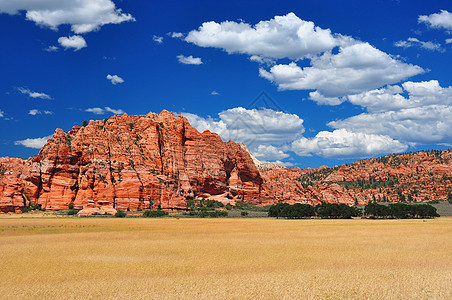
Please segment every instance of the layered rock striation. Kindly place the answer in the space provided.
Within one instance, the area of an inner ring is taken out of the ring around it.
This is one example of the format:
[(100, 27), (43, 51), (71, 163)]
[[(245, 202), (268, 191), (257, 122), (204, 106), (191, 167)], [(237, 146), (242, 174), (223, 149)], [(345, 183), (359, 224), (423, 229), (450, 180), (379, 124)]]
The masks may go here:
[(38, 204), (48, 210), (56, 210), (67, 209), (71, 202), (75, 208), (110, 206), (119, 209), (146, 209), (160, 205), (164, 209), (186, 209), (186, 199), (197, 197), (214, 197), (226, 201), (240, 200), (257, 204), (261, 201), (263, 181), (249, 154), (238, 145), (231, 141), (224, 143), (217, 134), (207, 131), (200, 133), (189, 124), (186, 118), (180, 115), (176, 117), (171, 113), (164, 110), (159, 114), (150, 113), (143, 116), (116, 115), (102, 121), (90, 121), (86, 127), (75, 126), (68, 133), (58, 128), (38, 155), (26, 160), (14, 158), (0, 158), (0, 210), (4, 212), (19, 212), (24, 206)]
[(223, 142), (217, 134), (206, 131), (200, 133), (188, 123), (187, 119), (164, 110), (160, 114), (150, 113), (144, 116), (118, 115), (100, 121), (91, 121), (85, 127), (75, 126), (68, 133), (58, 128), (36, 156), (26, 159), (0, 157), (0, 212), (20, 212), (24, 206), (39, 205), (48, 210), (64, 210), (72, 203), (76, 209), (83, 209), (82, 214), (102, 213), (128, 209), (134, 210), (160, 207), (167, 210), (187, 209), (187, 199), (205, 198), (234, 204), (237, 200), (260, 206), (269, 205), (279, 202), (317, 204), (324, 202), (332, 203), (363, 204), (373, 201), (422, 201), (446, 199), (452, 191), (452, 151), (436, 151), (389, 155), (376, 159), (369, 159), (332, 168), (322, 167), (315, 169), (288, 168), (262, 163), (255, 159), (245, 146), (232, 142)]

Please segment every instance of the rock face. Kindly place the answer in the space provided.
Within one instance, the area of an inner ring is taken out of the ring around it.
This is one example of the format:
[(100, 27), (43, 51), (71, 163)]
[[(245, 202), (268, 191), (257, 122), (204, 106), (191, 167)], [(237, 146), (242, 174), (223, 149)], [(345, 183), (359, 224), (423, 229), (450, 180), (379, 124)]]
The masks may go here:
[(39, 205), (48, 210), (62, 210), (72, 203), (76, 209), (83, 209), (82, 214), (103, 213), (115, 214), (116, 210), (160, 208), (168, 210), (187, 208), (187, 199), (206, 198), (233, 204), (237, 201), (242, 201), (255, 205), (270, 205), (278, 202), (318, 204), (324, 202), (354, 204), (364, 204), (372, 200), (389, 201), (409, 200), (414, 201), (445, 199), (452, 190), (452, 151), (421, 152), (386, 156), (381, 158), (364, 160), (334, 168), (322, 167), (315, 169), (286, 168), (261, 163), (253, 157), (245, 146), (231, 142), (224, 143), (217, 134), (207, 131), (200, 133), (189, 124), (186, 118), (180, 115), (176, 118), (172, 113), (164, 110), (159, 114), (150, 113), (143, 116), (116, 115), (102, 121), (92, 121), (85, 127), (75, 126), (68, 133), (58, 128), (37, 156), (25, 160), (16, 158), (0, 157), (0, 212), (20, 212), (25, 205)]
[(309, 169), (301, 170), (297, 168), (288, 169), (277, 167), (261, 170), (260, 172), (266, 186), (271, 184), (275, 194), (284, 192), (283, 201), (288, 202), (305, 202), (315, 204), (320, 202), (354, 204), (365, 204), (370, 201), (385, 202), (395, 202), (400, 201), (417, 202), (435, 200), (447, 200), (452, 190), (452, 153), (449, 149), (445, 151), (423, 151), (412, 153), (387, 155), (376, 159), (369, 159), (358, 161), (349, 165), (337, 166), (333, 168), (323, 167), (316, 169)]
[(213, 197), (225, 201), (243, 200), (252, 203), (259, 203), (262, 195), (261, 189), (263, 181), (249, 154), (233, 141), (224, 143), (217, 134), (207, 131), (200, 133), (189, 124), (186, 118), (180, 115), (176, 119), (171, 112), (163, 111), (159, 114), (150, 113), (144, 116), (117, 115), (102, 121), (92, 121), (85, 127), (76, 126), (66, 133), (58, 128), (38, 154), (30, 159), (0, 158), (0, 210), (4, 212), (19, 212), (24, 205), (39, 204), (48, 210), (56, 210), (67, 209), (71, 202), (77, 209), (109, 207), (117, 209), (146, 209), (160, 205), (164, 209), (186, 209), (186, 200), (200, 195), (204, 197)]

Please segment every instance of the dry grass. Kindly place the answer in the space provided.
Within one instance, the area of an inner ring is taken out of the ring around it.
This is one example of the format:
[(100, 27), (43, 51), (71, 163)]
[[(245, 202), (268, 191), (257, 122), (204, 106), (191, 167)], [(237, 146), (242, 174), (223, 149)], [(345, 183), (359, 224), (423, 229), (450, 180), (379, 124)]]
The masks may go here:
[(0, 218), (0, 296), (5, 299), (66, 298), (70, 299), (101, 298), (155, 298), (175, 299), (179, 298), (224, 299), (322, 298), (327, 299), (359, 298), (364, 299), (452, 299), (452, 218), (441, 218), (424, 222), (420, 220), (290, 220), (258, 219), (128, 219), (63, 218), (55, 219), (33, 218)]

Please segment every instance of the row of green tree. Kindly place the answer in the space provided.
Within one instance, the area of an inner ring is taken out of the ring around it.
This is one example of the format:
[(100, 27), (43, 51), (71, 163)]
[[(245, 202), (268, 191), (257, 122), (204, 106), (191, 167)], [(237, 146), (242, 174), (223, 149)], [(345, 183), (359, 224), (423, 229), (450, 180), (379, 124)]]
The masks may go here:
[(421, 204), (411, 205), (403, 203), (399, 203), (389, 204), (388, 206), (380, 204), (374, 203), (370, 203), (364, 207), (364, 215), (369, 217), (376, 218), (395, 218), (400, 219), (423, 218), (430, 218), (439, 217), (439, 215), (436, 208), (431, 205), (427, 204)]
[(281, 217), (285, 218), (294, 219), (308, 218), (316, 216), (321, 218), (344, 219), (349, 219), (353, 217), (361, 216), (361, 209), (343, 204), (323, 203), (319, 205), (315, 206), (304, 204), (297, 203), (293, 205), (286, 203), (278, 203), (273, 205), (269, 209), (268, 216), (280, 218)]
[(296, 219), (316, 217), (334, 219), (349, 219), (353, 217), (365, 216), (373, 218), (396, 218), (400, 219), (415, 218), (430, 218), (439, 217), (436, 208), (428, 204), (409, 205), (402, 203), (389, 204), (388, 206), (374, 203), (370, 203), (364, 207), (364, 210), (354, 206), (349, 206), (345, 204), (328, 203), (324, 203), (315, 206), (311, 205), (298, 203), (293, 205), (286, 203), (278, 203), (270, 206), (268, 214), (269, 217)]

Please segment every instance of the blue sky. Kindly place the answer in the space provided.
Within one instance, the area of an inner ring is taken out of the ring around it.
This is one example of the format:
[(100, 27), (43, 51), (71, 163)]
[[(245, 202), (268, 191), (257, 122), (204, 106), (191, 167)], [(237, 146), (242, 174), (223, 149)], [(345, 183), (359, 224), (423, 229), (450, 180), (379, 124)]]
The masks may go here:
[(346, 163), (362, 158), (423, 149), (448, 149), (452, 143), (452, 55), (452, 3), (448, 1), (289, 1), (280, 4), (275, 1), (166, 1), (162, 4), (151, 1), (69, 0), (24, 0), (10, 1), (0, 0), (0, 33), (2, 40), (0, 51), (0, 156), (27, 157), (37, 154), (38, 149), (57, 127), (67, 131), (86, 120), (105, 118), (116, 113), (144, 114), (165, 109), (185, 115), (198, 130), (210, 129), (224, 138), (246, 143), (259, 160), (290, 166), (313, 167)]

